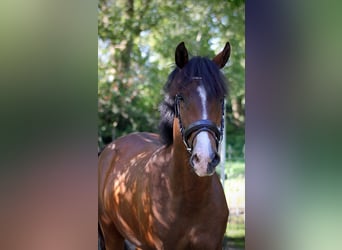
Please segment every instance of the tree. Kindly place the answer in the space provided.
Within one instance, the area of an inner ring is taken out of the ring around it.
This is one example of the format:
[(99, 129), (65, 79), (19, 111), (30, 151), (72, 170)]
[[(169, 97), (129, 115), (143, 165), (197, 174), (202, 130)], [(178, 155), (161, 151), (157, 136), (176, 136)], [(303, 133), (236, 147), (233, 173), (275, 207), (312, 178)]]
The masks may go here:
[[(114, 1), (106, 0), (100, 0), (98, 8), (99, 58), (98, 87), (99, 129), (99, 139), (100, 147), (117, 137), (135, 131), (151, 131), (156, 132), (159, 119), (158, 106), (163, 96), (162, 88), (174, 64), (174, 50), (179, 42), (184, 41), (193, 55), (206, 55), (211, 57), (222, 49), (226, 41), (230, 41), (232, 48), (230, 65), (223, 70), (230, 83), (230, 99), (234, 105), (228, 107), (228, 119), (232, 123), (229, 133), (244, 129), (244, 57), (245, 46), (244, 33), (244, 1), (221, 1), (187, 0), (183, 1), (143, 0), (118, 0)], [(238, 110), (234, 113), (239, 115), (233, 115), (233, 110)]]

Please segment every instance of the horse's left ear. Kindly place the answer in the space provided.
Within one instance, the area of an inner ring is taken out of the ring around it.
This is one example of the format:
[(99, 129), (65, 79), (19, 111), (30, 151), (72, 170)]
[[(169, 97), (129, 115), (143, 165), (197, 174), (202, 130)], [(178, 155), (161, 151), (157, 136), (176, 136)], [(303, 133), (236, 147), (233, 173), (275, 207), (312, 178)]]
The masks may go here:
[(181, 69), (185, 66), (188, 61), (188, 52), (185, 46), (184, 42), (181, 42), (177, 47), (175, 53), (175, 61), (177, 66)]
[(228, 60), (230, 56), (231, 48), (230, 49), (230, 44), (231, 43), (227, 42), (223, 50), (212, 59), (217, 65), (220, 69), (224, 67)]

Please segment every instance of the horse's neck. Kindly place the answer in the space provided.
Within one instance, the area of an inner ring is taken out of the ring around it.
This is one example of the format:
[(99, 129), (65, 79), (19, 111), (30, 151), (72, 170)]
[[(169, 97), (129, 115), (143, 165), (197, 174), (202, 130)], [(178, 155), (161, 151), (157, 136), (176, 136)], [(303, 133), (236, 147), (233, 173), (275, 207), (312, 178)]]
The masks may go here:
[(205, 202), (207, 195), (208, 197), (212, 186), (212, 177), (201, 177), (197, 176), (190, 165), (189, 159), (191, 155), (186, 151), (182, 141), (174, 141), (171, 152), (170, 176), (172, 179), (171, 183), (173, 184), (172, 187), (174, 194), (193, 203), (196, 202)]
[(173, 143), (171, 146), (170, 155), (170, 160), (168, 169), (171, 180), (171, 185), (172, 193), (182, 198), (196, 203), (196, 201), (203, 202), (206, 200), (206, 196), (208, 196), (212, 186), (212, 177), (200, 177), (196, 175), (194, 171), (190, 165), (190, 154), (186, 150), (179, 129), (179, 122), (177, 118), (173, 122), (173, 136), (174, 134)]

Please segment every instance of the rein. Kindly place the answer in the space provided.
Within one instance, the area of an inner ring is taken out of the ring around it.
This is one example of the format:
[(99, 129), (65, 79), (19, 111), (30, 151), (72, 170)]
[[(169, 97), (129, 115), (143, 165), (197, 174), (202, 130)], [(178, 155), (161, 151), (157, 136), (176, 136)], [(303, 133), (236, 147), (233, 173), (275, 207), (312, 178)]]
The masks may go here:
[[(217, 150), (222, 140), (223, 136), (224, 124), (224, 109), (225, 103), (223, 99), (222, 101), (221, 108), (222, 112), (221, 123), (219, 128), (215, 123), (210, 120), (206, 119), (199, 120), (192, 123), (186, 128), (183, 126), (181, 117), (180, 112), (180, 103), (183, 99), (181, 95), (177, 94), (175, 97), (175, 116), (178, 118), (179, 122), (180, 131), (182, 136), (183, 142), (186, 147), (186, 150), (190, 153), (188, 154), (192, 154), (193, 145), (193, 141), (194, 139), (200, 132), (205, 131), (209, 132), (214, 136), (216, 144)], [(192, 143), (189, 143), (189, 139), (190, 137), (194, 132), (195, 134), (191, 142)]]

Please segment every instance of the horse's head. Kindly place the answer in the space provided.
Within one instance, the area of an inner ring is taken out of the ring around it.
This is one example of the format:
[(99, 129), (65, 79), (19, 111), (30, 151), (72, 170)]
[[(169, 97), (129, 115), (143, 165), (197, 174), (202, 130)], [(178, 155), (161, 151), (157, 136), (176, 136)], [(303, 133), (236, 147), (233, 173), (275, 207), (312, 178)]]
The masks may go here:
[(220, 163), (219, 148), (223, 135), (224, 117), (224, 99), (227, 91), (224, 75), (220, 72), (220, 68), (224, 67), (230, 56), (230, 46), (228, 42), (223, 51), (216, 56), (211, 60), (201, 57), (195, 57), (190, 60), (188, 58), (188, 53), (183, 42), (176, 47), (175, 57), (177, 68), (170, 87), (170, 94), (174, 99), (175, 117), (178, 121), (179, 132), (181, 136), (185, 146), (190, 155), (190, 164), (198, 176), (208, 176), (214, 174), (215, 168)]

